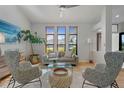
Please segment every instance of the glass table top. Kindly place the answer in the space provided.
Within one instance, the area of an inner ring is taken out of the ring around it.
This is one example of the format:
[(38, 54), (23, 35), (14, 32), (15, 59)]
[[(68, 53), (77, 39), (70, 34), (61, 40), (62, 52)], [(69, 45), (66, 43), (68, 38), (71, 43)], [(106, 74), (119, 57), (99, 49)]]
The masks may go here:
[(72, 65), (71, 64), (63, 63), (52, 63), (54, 64), (50, 64), (49, 63), (48, 68), (72, 68)]

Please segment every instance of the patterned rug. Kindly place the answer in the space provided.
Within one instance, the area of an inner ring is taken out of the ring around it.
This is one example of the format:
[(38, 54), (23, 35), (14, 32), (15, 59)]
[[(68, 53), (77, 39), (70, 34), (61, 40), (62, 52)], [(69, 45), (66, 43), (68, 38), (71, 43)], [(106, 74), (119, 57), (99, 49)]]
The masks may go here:
[[(83, 80), (82, 73), (82, 72), (73, 71), (72, 83), (71, 84), (70, 88), (82, 88), (82, 84), (84, 79)], [(47, 71), (43, 71), (43, 73), (41, 77), (42, 83), (42, 88), (50, 88), (49, 79), (48, 80), (48, 75)], [(36, 82), (34, 83), (30, 83), (25, 85), (23, 88), (40, 88), (40, 82)], [(5, 88), (6, 88), (9, 82), (10, 78), (9, 77), (6, 81), (6, 83), (1, 86), (0, 87)], [(85, 85), (84, 88), (95, 88), (93, 86)], [(16, 81), (16, 85), (15, 83), (16, 86), (19, 85)]]

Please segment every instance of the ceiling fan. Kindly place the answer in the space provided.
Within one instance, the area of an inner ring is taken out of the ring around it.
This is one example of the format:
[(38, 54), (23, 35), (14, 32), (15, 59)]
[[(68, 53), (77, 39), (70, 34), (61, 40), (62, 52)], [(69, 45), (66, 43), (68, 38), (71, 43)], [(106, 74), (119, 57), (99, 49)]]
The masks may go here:
[(71, 8), (79, 6), (80, 5), (60, 5), (59, 8), (67, 8), (65, 9), (70, 8)]
[(59, 7), (60, 11), (59, 15), (61, 19), (63, 17), (63, 13), (65, 9), (68, 9), (73, 8), (78, 6), (80, 5), (60, 5)]

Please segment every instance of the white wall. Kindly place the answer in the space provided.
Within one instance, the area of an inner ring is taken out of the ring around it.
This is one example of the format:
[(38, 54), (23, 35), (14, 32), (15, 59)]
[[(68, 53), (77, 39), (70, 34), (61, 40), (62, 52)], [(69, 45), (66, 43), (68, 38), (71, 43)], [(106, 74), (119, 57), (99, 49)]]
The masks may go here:
[[(114, 33), (112, 33), (112, 51), (119, 51), (119, 32), (124, 32), (124, 22), (120, 23), (118, 25), (118, 32)], [(113, 29), (114, 31), (116, 30), (114, 29)]]
[[(45, 26), (74, 26), (72, 25), (77, 26), (78, 26), (78, 52), (79, 60), (82, 61), (86, 60), (86, 62), (89, 58), (89, 54), (87, 53), (89, 53), (88, 49), (89, 49), (87, 41), (87, 39), (91, 37), (93, 32), (92, 29), (92, 23), (91, 25), (89, 24), (33, 24), (32, 23), (31, 28), (33, 32), (38, 32), (38, 35), (42, 37), (43, 38), (45, 38)], [(35, 52), (41, 54), (42, 55), (45, 51), (45, 46), (44, 45), (40, 46), (35, 45), (34, 48)]]
[[(7, 6), (4, 5), (2, 6), (0, 6), (0, 19), (4, 20), (8, 22), (18, 26), (22, 29), (30, 29), (30, 24), (28, 20), (26, 18), (21, 12), (18, 8), (17, 6), (11, 5), (13, 6), (9, 5), (5, 5)], [(28, 54), (29, 52), (28, 48), (29, 46), (25, 44), (27, 43), (21, 43), (23, 44), (4, 44), (0, 45), (1, 49), (2, 47), (2, 51), (3, 51), (7, 49), (14, 49), (19, 48), (24, 51), (25, 51), (27, 52), (24, 52)]]
[(124, 32), (124, 22), (120, 23), (118, 25), (118, 32)]
[(0, 19), (2, 19), (6, 21), (16, 25), (22, 28), (23, 29), (30, 29), (30, 24), (26, 17), (24, 16), (18, 8), (17, 6), (13, 5), (4, 5), (2, 6), (1, 4), (0, 9)]
[(112, 33), (112, 51), (118, 51), (119, 49), (119, 33)]
[[(102, 36), (100, 37), (102, 37), (101, 44), (101, 50), (100, 51), (96, 51), (96, 42), (95, 44), (94, 42), (95, 45), (92, 46), (94, 46), (93, 53), (93, 58), (96, 63), (100, 63), (105, 64), (104, 55), (107, 51), (111, 51), (112, 49), (112, 22), (111, 24), (112, 21), (111, 16), (112, 18), (111, 7), (109, 6), (105, 6), (103, 10), (101, 15), (101, 19), (99, 23), (94, 26), (95, 33), (99, 32), (99, 28)], [(94, 35), (94, 40), (96, 40), (95, 37), (96, 39), (96, 35)]]

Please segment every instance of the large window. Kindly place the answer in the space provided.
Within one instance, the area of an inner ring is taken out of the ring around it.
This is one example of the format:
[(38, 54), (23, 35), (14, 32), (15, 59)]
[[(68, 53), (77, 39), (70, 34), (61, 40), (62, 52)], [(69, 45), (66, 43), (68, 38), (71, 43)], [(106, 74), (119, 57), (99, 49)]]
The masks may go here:
[(55, 51), (54, 50), (54, 27), (46, 27), (46, 37), (47, 41), (46, 50), (47, 53)]
[(47, 53), (57, 51), (63, 51), (61, 52), (67, 51), (69, 50), (75, 52), (73, 53), (77, 54), (77, 33), (78, 27), (76, 26), (55, 26), (57, 27), (51, 26), (47, 26), (46, 29), (46, 38), (47, 42), (46, 47), (46, 51)]
[(60, 51), (64, 52), (66, 47), (66, 27), (62, 26), (61, 27), (57, 27), (57, 32), (58, 40), (57, 38), (58, 43), (57, 41), (57, 47), (58, 51)]
[(77, 27), (75, 26), (70, 26), (69, 29), (69, 47), (68, 45), (69, 49), (69, 50), (73, 51), (76, 55), (77, 53)]

